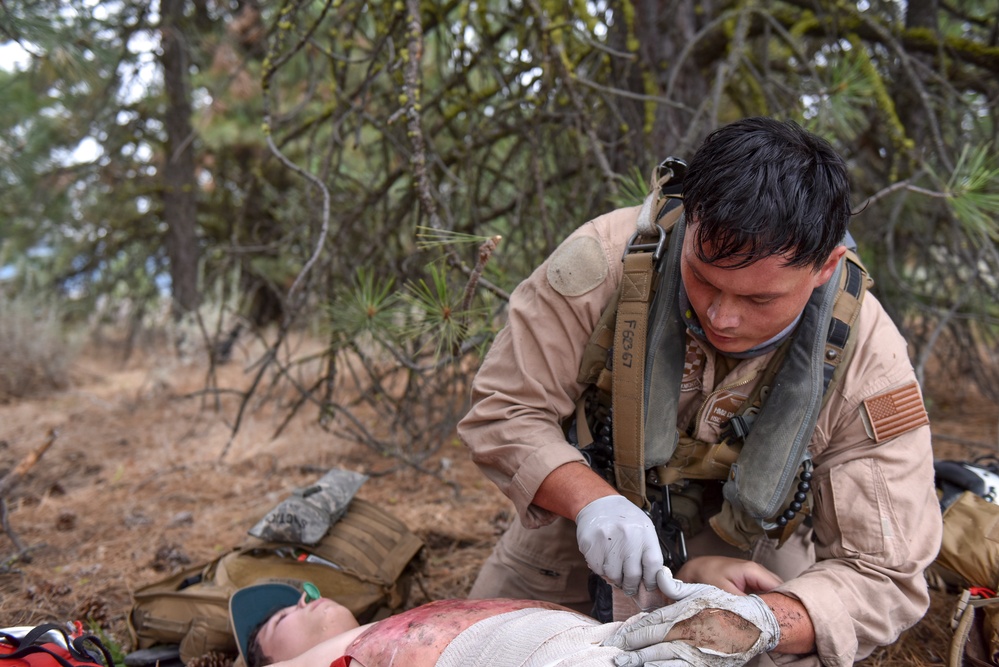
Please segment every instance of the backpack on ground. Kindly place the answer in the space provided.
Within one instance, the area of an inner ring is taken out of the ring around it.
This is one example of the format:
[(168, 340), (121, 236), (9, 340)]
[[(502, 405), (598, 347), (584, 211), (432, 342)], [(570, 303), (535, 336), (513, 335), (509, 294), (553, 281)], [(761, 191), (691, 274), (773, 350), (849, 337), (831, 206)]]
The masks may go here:
[(314, 583), (322, 596), (333, 599), (350, 609), (361, 624), (385, 617), (404, 608), (417, 567), (423, 542), (396, 518), (371, 503), (354, 498), (345, 512), (317, 543), (270, 542), (251, 537), (232, 551), (212, 561), (180, 572), (166, 579), (136, 590), (133, 594), (133, 604), (127, 621), (135, 649), (146, 649), (159, 644), (179, 644), (180, 657), (185, 664), (212, 651), (235, 655), (237, 648), (229, 620), (228, 600), (236, 590), (256, 583), (281, 582), (301, 588), (304, 582)]
[(0, 667), (114, 667), (114, 661), (109, 651), (96, 635), (81, 633), (71, 636), (63, 626), (53, 623), (36, 626), (20, 637), (8, 632), (0, 631)]
[(999, 587), (999, 505), (995, 504), (999, 487), (999, 459), (981, 458), (971, 462), (953, 461), (935, 461), (936, 483), (943, 513), (943, 538), (940, 552), (927, 576), (939, 582), (939, 586), (959, 591), (960, 595), (951, 623), (953, 634), (948, 657), (948, 667), (960, 667), (964, 665), (999, 666), (999, 599), (996, 592)]

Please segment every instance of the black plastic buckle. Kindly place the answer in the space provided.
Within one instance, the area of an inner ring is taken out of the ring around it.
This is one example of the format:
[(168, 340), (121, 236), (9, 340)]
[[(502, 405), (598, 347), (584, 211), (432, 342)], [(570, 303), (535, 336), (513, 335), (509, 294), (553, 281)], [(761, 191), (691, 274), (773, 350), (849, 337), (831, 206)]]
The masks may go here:
[(722, 438), (743, 442), (748, 435), (752, 425), (753, 419), (751, 415), (738, 415), (731, 418), (722, 430)]
[(659, 486), (660, 498), (650, 503), (649, 515), (656, 529), (664, 559), (664, 563), (675, 574), (678, 570), (688, 559), (688, 555), (684, 533), (678, 521), (673, 516), (670, 495), (669, 486)]

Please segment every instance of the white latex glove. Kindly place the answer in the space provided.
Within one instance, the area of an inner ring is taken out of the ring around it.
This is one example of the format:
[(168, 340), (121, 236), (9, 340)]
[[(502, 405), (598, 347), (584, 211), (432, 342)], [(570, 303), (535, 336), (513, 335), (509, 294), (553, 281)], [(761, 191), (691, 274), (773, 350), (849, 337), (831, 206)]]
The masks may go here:
[[(739, 667), (759, 654), (772, 650), (780, 641), (780, 627), (772, 611), (763, 600), (755, 595), (743, 596), (733, 595), (713, 586), (702, 584), (688, 584), (674, 579), (665, 567), (657, 576), (657, 582), (662, 592), (677, 602), (649, 613), (634, 621), (623, 626), (602, 644), (620, 648), (630, 652), (614, 657), (617, 667), (679, 667), (689, 665), (706, 665), (712, 667)], [(755, 643), (742, 650), (725, 653), (713, 649), (694, 646), (683, 641), (663, 641), (675, 624), (695, 616), (705, 609), (726, 610), (752, 623), (760, 631)]]
[(656, 589), (656, 573), (663, 568), (664, 561), (657, 534), (650, 518), (637, 506), (621, 495), (611, 495), (592, 501), (581, 509), (575, 519), (578, 546), (591, 570), (622, 589), (626, 595), (633, 596), (638, 592), (639, 583), (644, 582), (647, 591)]
[[(668, 567), (661, 567), (656, 573), (656, 583), (659, 590), (668, 598), (675, 601), (694, 593), (691, 587), (698, 585), (694, 584), (688, 584), (674, 578), (671, 571)], [(689, 594), (688, 590), (692, 591)]]

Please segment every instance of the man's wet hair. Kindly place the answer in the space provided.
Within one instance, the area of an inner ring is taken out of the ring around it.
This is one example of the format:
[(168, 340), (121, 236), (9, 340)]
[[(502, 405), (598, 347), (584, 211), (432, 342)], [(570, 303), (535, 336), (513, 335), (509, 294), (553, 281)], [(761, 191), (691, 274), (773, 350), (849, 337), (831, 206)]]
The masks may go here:
[(268, 618), (255, 627), (248, 636), (245, 660), (247, 667), (265, 667), (274, 663), (274, 660), (263, 651), (259, 641), (259, 634), (269, 618)]
[(850, 214), (850, 186), (845, 162), (826, 140), (808, 132), (792, 121), (780, 121), (763, 116), (743, 119), (717, 129), (707, 137), (692, 159), (683, 181), (684, 203), (699, 259), (707, 263), (719, 263), (727, 268), (741, 268), (768, 256), (783, 256), (788, 266), (820, 268), (844, 237)]

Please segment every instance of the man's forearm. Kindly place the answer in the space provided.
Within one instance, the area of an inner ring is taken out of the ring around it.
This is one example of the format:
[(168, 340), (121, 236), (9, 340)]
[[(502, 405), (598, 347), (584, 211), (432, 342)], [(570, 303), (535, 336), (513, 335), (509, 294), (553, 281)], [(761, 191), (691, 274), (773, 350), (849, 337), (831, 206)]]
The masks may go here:
[(608, 484), (605, 480), (583, 463), (573, 462), (561, 466), (552, 471), (541, 484), (533, 500), (533, 504), (573, 521), (581, 509), (592, 501), (602, 497), (618, 494), (616, 490)]
[(774, 651), (779, 653), (798, 654), (807, 654), (815, 651), (815, 633), (811, 618), (803, 604), (799, 600), (780, 593), (764, 593), (759, 596), (770, 607), (777, 619), (781, 630), (780, 642)]

